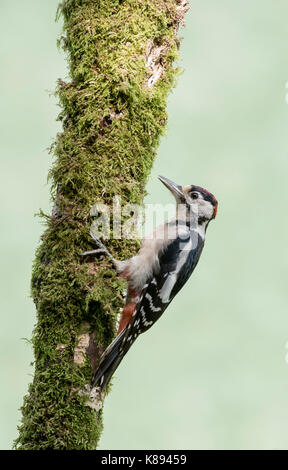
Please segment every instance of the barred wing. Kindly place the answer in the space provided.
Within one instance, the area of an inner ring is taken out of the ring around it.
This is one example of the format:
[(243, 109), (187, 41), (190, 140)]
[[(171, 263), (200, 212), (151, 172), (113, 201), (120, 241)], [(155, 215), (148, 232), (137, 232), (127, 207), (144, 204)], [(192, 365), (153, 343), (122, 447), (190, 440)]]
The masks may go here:
[(127, 331), (121, 349), (128, 350), (139, 334), (146, 331), (158, 320), (170, 303), (186, 282), (195, 268), (199, 260), (204, 244), (203, 240), (197, 232), (191, 231), (186, 239), (179, 237), (170, 243), (159, 259), (160, 265), (160, 269), (158, 273), (152, 277), (144, 287), (131, 322), (127, 327)]

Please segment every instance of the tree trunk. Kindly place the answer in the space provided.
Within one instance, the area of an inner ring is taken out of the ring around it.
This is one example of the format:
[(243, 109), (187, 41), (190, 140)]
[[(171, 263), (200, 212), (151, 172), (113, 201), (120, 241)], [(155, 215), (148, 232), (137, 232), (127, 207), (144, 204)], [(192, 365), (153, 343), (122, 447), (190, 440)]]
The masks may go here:
[[(33, 268), (32, 291), (37, 310), (37, 323), (33, 336), (35, 363), (35, 374), (22, 408), (23, 416), (15, 449), (95, 449), (102, 430), (102, 413), (103, 399), (88, 386), (101, 354), (115, 336), (117, 315), (123, 304), (123, 284), (107, 259), (81, 258), (78, 253), (95, 248), (89, 234), (92, 219), (90, 211), (95, 203), (100, 202), (111, 207), (114, 196), (120, 195), (123, 203), (143, 204), (144, 190), (153, 162), (160, 137), (165, 127), (167, 95), (173, 84), (178, 70), (172, 66), (178, 50), (177, 30), (188, 8), (188, 0), (63, 0), (60, 4), (58, 14), (64, 17), (64, 36), (60, 41), (67, 53), (70, 69), (71, 82), (59, 80), (57, 91), (62, 109), (59, 118), (63, 123), (63, 129), (52, 148), (55, 158), (50, 174), (54, 207), (51, 216), (45, 216), (47, 227), (42, 237)], [(139, 243), (135, 240), (111, 239), (107, 244), (117, 258), (123, 259), (136, 252)]]

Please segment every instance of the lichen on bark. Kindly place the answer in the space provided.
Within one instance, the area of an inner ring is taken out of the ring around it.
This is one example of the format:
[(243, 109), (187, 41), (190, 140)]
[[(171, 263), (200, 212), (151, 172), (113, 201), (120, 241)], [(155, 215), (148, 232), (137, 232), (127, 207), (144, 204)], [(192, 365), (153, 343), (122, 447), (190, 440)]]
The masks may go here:
[[(89, 384), (101, 354), (115, 336), (117, 315), (123, 304), (123, 291), (124, 285), (106, 259), (82, 259), (78, 254), (94, 247), (88, 232), (91, 222), (90, 209), (97, 201), (111, 206), (114, 195), (121, 195), (122, 203), (142, 204), (147, 180), (152, 167), (160, 137), (164, 130), (167, 118), (166, 109), (167, 95), (174, 83), (178, 68), (172, 65), (178, 53), (179, 42), (177, 31), (188, 8), (187, 0), (64, 0), (59, 4), (58, 17), (63, 17), (63, 36), (59, 41), (67, 54), (71, 81), (58, 80), (57, 94), (62, 109), (59, 118), (63, 124), (63, 130), (57, 137), (52, 149), (54, 160), (50, 175), (54, 207), (51, 216), (46, 216), (46, 229), (42, 236), (33, 267), (32, 294), (37, 310), (37, 322), (33, 335), (35, 362), (34, 378), (22, 407), (22, 422), (15, 445), (17, 449), (95, 449), (102, 430), (102, 401), (95, 393), (89, 396)], [(108, 247), (118, 258), (123, 259), (136, 252), (139, 243), (134, 240), (111, 240)]]

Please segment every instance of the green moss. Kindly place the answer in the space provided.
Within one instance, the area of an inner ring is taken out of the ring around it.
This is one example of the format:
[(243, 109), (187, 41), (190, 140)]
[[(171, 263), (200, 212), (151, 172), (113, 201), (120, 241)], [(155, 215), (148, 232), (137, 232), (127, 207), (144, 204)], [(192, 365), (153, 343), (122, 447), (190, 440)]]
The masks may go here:
[[(165, 128), (167, 95), (173, 84), (178, 71), (172, 66), (179, 47), (174, 28), (177, 22), (176, 1), (132, 0), (65, 0), (60, 3), (58, 15), (63, 17), (65, 39), (60, 42), (67, 53), (71, 78), (68, 84), (59, 79), (57, 92), (62, 110), (59, 118), (63, 123), (63, 132), (59, 134), (51, 150), (55, 157), (49, 177), (52, 185), (52, 195), (57, 204), (55, 216), (46, 216), (46, 228), (33, 266), (32, 293), (37, 309), (37, 323), (33, 336), (35, 359), (35, 375), (22, 409), (23, 417), (15, 447), (19, 449), (92, 449), (96, 447), (102, 428), (102, 414), (88, 407), (84, 397), (76, 393), (91, 380), (93, 371), (88, 358), (82, 368), (73, 364), (74, 348), (84, 323), (88, 324), (91, 332), (95, 332), (99, 355), (114, 337), (117, 313), (123, 304), (123, 284), (107, 260), (83, 259), (78, 254), (94, 247), (89, 234), (91, 220), (90, 209), (97, 201), (111, 205), (113, 196), (120, 194), (123, 202), (142, 204), (145, 193), (145, 185), (152, 167), (160, 137)], [(150, 71), (145, 62), (149, 43), (166, 45), (161, 59), (164, 72), (152, 90), (147, 87)], [(108, 246), (121, 259), (130, 256), (138, 247), (134, 240), (112, 240)]]

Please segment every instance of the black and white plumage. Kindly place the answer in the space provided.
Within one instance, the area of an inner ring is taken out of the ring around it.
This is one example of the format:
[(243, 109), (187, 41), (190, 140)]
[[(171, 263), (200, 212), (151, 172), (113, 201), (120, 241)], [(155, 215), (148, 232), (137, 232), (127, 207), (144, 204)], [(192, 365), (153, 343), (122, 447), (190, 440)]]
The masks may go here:
[(198, 233), (188, 230), (186, 239), (180, 238), (179, 236), (168, 245), (159, 257), (159, 269), (147, 281), (142, 292), (136, 308), (133, 314), (133, 318), (127, 329), (127, 342), (133, 341), (136, 332), (139, 334), (148, 330), (159, 318), (168, 306), (171, 301), (187, 281), (196, 266), (202, 251), (204, 243), (201, 237)]
[(112, 260), (120, 275), (126, 278), (128, 282), (128, 294), (126, 304), (123, 310), (124, 314), (116, 337), (103, 354), (92, 382), (92, 387), (99, 386), (103, 391), (125, 355), (139, 335), (147, 331), (162, 315), (172, 300), (189, 278), (198, 263), (204, 244), (206, 230), (209, 223), (216, 215), (218, 203), (213, 195), (202, 188), (197, 186), (190, 186), (182, 187), (163, 177), (158, 178), (167, 186), (176, 198), (178, 211), (176, 219), (166, 223), (157, 228), (151, 236), (144, 239), (141, 248), (136, 256), (124, 261), (115, 260), (100, 241), (96, 239), (100, 248), (94, 252), (104, 251)]

